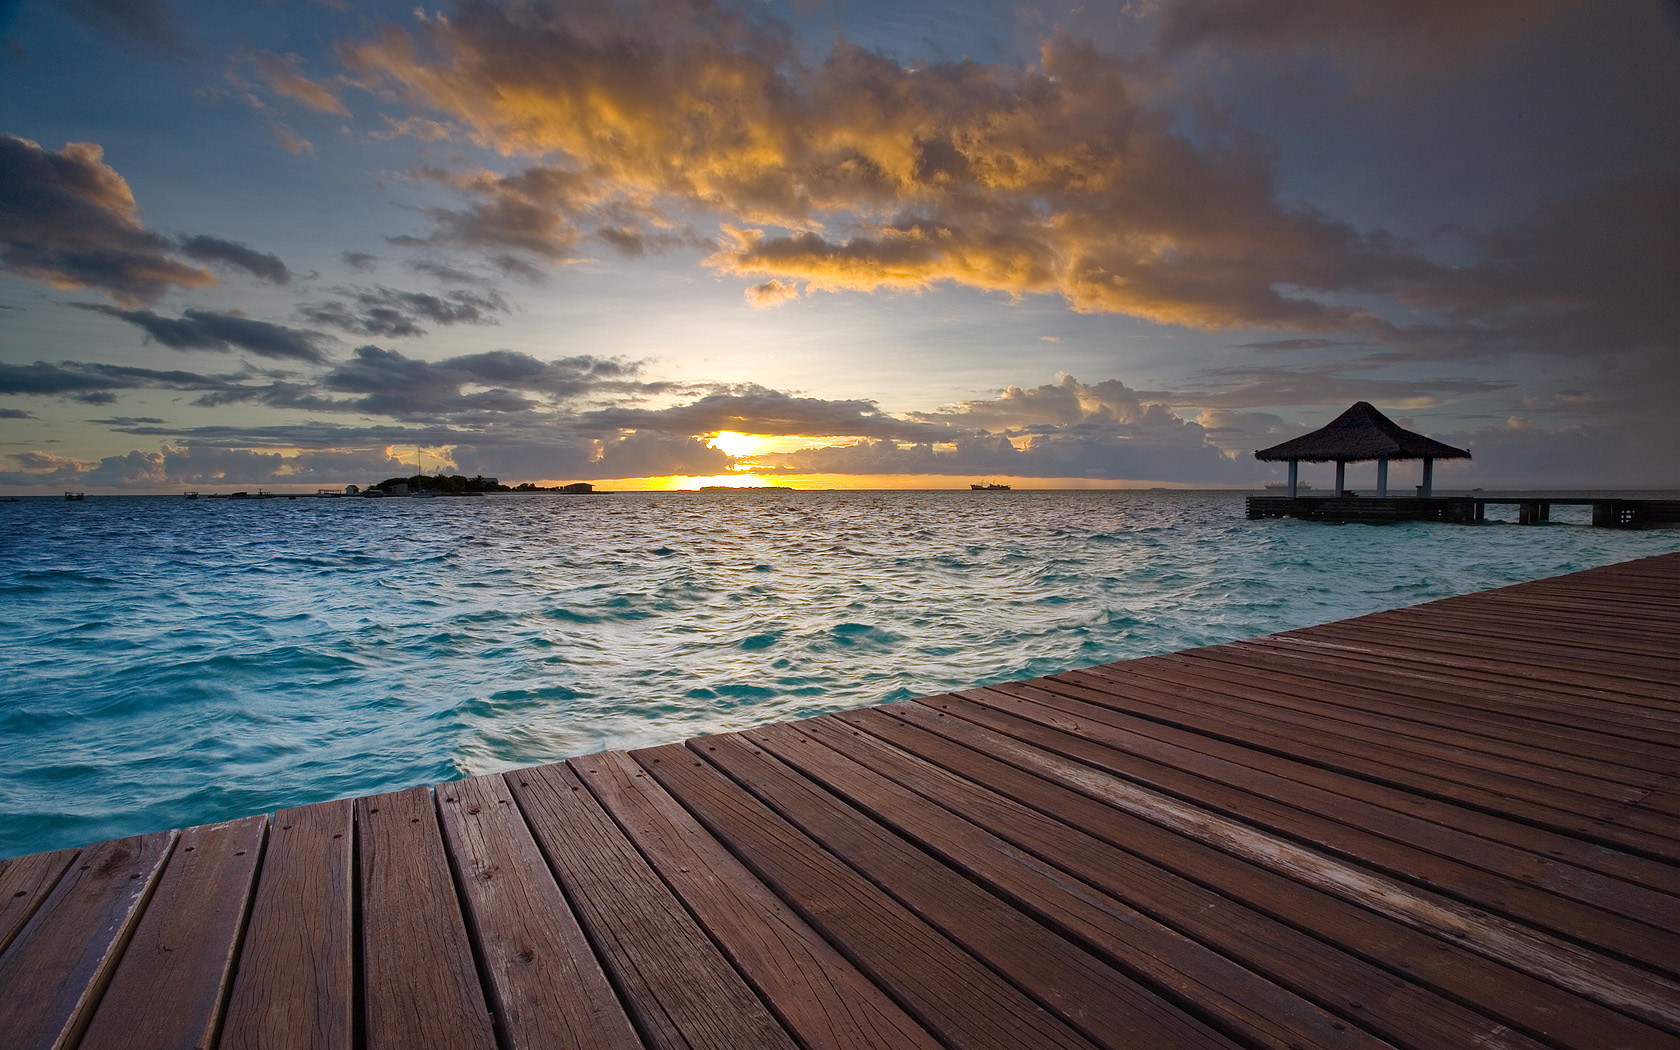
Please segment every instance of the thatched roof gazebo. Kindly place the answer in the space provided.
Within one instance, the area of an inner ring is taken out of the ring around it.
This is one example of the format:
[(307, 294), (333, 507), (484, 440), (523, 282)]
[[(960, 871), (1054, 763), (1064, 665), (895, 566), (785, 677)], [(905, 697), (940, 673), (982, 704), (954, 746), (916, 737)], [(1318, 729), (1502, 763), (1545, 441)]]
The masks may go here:
[(1345, 463), (1375, 460), (1377, 464), (1377, 496), (1387, 496), (1387, 465), (1390, 460), (1422, 459), (1423, 463), (1422, 483), (1417, 491), (1420, 496), (1431, 496), (1433, 463), (1435, 459), (1471, 458), (1471, 453), (1402, 428), (1390, 420), (1368, 402), (1359, 401), (1327, 425), (1313, 432), (1254, 453), (1256, 458), (1263, 461), (1288, 461), (1288, 495), (1293, 499), (1297, 494), (1297, 467), (1299, 462), (1335, 462), (1337, 466), (1335, 492), (1339, 496), (1344, 489)]

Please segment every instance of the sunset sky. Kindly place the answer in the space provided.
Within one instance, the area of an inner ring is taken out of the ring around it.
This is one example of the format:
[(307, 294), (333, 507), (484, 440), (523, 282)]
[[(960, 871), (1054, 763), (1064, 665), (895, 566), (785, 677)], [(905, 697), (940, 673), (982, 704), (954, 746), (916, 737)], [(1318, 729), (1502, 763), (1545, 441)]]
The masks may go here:
[(961, 487), (986, 477), (1022, 486), (1251, 486), (1283, 475), (1251, 452), (1321, 425), (1358, 399), (1475, 457), (1437, 470), (1441, 487), (1680, 487), (1680, 4), (1655, 0), (980, 0), (468, 1), (416, 9), (411, 0), (0, 0), (0, 494), (250, 488), (307, 491), (426, 470), (611, 488), (683, 487), (724, 478), (808, 487)]

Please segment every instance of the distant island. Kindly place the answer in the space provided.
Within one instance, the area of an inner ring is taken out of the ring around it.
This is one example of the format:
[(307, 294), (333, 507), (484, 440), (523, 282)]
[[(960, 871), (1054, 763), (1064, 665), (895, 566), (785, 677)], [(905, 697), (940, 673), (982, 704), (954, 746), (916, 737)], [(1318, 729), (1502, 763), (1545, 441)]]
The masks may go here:
[(431, 475), (417, 474), (412, 476), (389, 478), (369, 487), (389, 495), (411, 495), (417, 493), (430, 493), (438, 495), (475, 495), (489, 493), (567, 493), (576, 494), (593, 493), (593, 485), (583, 481), (560, 486), (543, 487), (527, 482), (511, 487), (500, 483), (497, 478), (479, 475), (469, 478), (459, 475)]
[(739, 486), (708, 485), (699, 487), (696, 491), (705, 492), (782, 492), (795, 491), (791, 487), (783, 486)]

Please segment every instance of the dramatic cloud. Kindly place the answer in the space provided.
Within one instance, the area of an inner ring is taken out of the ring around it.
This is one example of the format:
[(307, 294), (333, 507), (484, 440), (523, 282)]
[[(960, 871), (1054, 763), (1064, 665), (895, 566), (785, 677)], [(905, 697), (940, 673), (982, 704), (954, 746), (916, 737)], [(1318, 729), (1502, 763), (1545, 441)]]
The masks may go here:
[(830, 400), (796, 397), (780, 391), (751, 386), (728, 392), (709, 394), (693, 402), (662, 409), (615, 407), (580, 414), (578, 427), (592, 431), (630, 430), (678, 435), (707, 435), (723, 431), (775, 435), (838, 435), (864, 437), (883, 437), (906, 441), (950, 440), (959, 433), (939, 424), (904, 420), (882, 413), (874, 402), (857, 400)]
[(210, 375), (178, 370), (157, 370), (107, 364), (66, 361), (58, 364), (39, 361), (29, 365), (0, 364), (0, 394), (48, 396), (71, 396), (86, 399), (87, 395), (109, 395), (111, 391), (137, 389), (167, 389), (187, 391), (224, 391), (241, 388), (243, 383), (253, 378), (250, 374)]
[[(575, 256), (579, 239), (609, 229), (656, 233), (681, 227), (680, 215), (699, 210), (724, 216), (730, 236), (709, 263), (721, 271), (760, 279), (756, 301), (786, 296), (796, 282), (808, 290), (922, 289), (946, 281), (1014, 295), (1059, 294), (1077, 310), (1122, 312), (1152, 320), (1208, 327), (1250, 325), (1323, 331), (1384, 328), (1365, 310), (1328, 301), (1335, 294), (1387, 290), (1434, 274), (1434, 267), (1388, 239), (1279, 202), (1265, 154), (1253, 149), (1194, 143), (1171, 130), (1171, 118), (1132, 101), (1122, 61), (1064, 37), (1046, 43), (1040, 67), (1015, 74), (962, 62), (908, 68), (842, 43), (815, 69), (797, 64), (778, 26), (701, 5), (530, 4), (506, 8), (470, 3), (458, 14), (342, 50), (352, 68), (463, 124), (481, 142), (508, 153), (563, 156), (566, 162), (503, 175), (429, 173), (483, 202), (462, 212), (435, 211), (436, 241), (559, 262)], [(611, 208), (623, 221), (601, 226), (593, 218)]]
[(277, 255), (261, 252), (242, 244), (206, 235), (198, 235), (182, 239), (179, 243), (180, 250), (189, 257), (202, 262), (220, 263), (236, 267), (273, 284), (284, 285), (290, 282), (291, 274), (284, 262)]
[[(582, 356), (543, 361), (521, 353), (502, 350), (455, 357), (433, 363), (370, 344), (356, 349), (350, 359), (307, 381), (281, 375), (266, 383), (240, 382), (207, 386), (198, 404), (212, 406), (248, 402), (307, 411), (380, 415), (409, 422), (443, 426), (499, 427), (498, 434), (552, 431), (556, 426), (570, 429), (574, 418), (565, 407), (574, 400), (667, 394), (677, 389), (674, 383), (641, 381), (637, 365), (613, 359)], [(460, 435), (445, 429), (431, 444), (448, 444)]]
[(308, 321), (365, 336), (401, 338), (423, 336), (427, 330), (419, 323), (423, 320), (442, 325), (493, 325), (498, 323), (496, 315), (508, 313), (510, 306), (500, 295), (491, 291), (452, 290), (441, 295), (403, 291), (380, 286), (373, 288), (342, 288), (333, 290), (348, 299), (301, 304), (298, 312)]
[(225, 353), (243, 350), (262, 357), (320, 363), (326, 360), (320, 333), (292, 328), (235, 315), (189, 309), (179, 318), (167, 318), (148, 310), (125, 310), (99, 305), (83, 305), (85, 309), (121, 319), (141, 328), (154, 341), (177, 350), (202, 350)]
[(214, 275), (172, 257), (173, 242), (140, 224), (138, 208), (126, 181), (104, 161), (100, 146), (89, 143), (68, 143), (60, 153), (47, 153), (36, 142), (0, 133), (0, 265), (20, 275), (67, 289), (90, 287), (103, 290), (119, 303), (130, 306), (154, 300), (173, 288), (197, 288), (216, 284)]

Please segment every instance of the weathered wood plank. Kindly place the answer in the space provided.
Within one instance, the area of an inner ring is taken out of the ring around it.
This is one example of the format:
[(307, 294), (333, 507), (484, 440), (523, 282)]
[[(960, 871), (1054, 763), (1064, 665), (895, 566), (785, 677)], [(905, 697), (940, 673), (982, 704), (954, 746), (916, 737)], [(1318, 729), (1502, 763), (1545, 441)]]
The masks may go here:
[[(1461, 725), (1433, 725), (1375, 707), (1359, 710), (1333, 704), (1320, 697), (1253, 680), (1234, 685), (1226, 676), (1204, 673), (1202, 669), (1144, 660), (1129, 666), (1082, 669), (1051, 676), (1050, 681), (1066, 681), (1125, 695), (1141, 689), (1143, 697), (1182, 718), (1206, 711), (1211, 717), (1200, 723), (1182, 722), (1205, 731), (1218, 720), (1231, 719), (1264, 733), (1278, 733), (1335, 746), (1382, 747), (1388, 752), (1401, 751), (1449, 764), (1466, 764), (1535, 783), (1564, 787), (1602, 798), (1621, 798), (1662, 778), (1660, 773), (1578, 757), (1522, 739), (1520, 728), (1506, 724), (1504, 737), (1492, 737)], [(1184, 704), (1189, 694), (1197, 700)]]
[(982, 727), (979, 736), (991, 753), (1008, 756), (1008, 761), (1115, 806), (1431, 934), (1452, 939), (1485, 956), (1537, 976), (1680, 1035), (1680, 983), (1432, 892), (1426, 891), (1215, 812), (1142, 787), (1116, 775)]
[(1315, 676), (1313, 667), (1287, 663), (1262, 653), (1234, 654), (1210, 649), (1082, 670), (1091, 673), (1111, 673), (1160, 680), (1186, 675), (1228, 696), (1241, 696), (1256, 701), (1287, 697), (1297, 708), (1321, 713), (1324, 717), (1441, 740), (1461, 739), (1471, 746), (1568, 768), (1600, 771), (1608, 778), (1637, 778), (1659, 775), (1667, 756), (1661, 748), (1644, 758), (1614, 739), (1551, 727), (1463, 702), (1454, 709), (1386, 679), (1348, 675)]
[[(1434, 841), (1436, 851), (1474, 861), (1489, 870), (1512, 875), (1536, 887), (1674, 932), (1680, 924), (1680, 899), (1598, 871), (1563, 862), (1554, 852), (1566, 848), (1571, 839), (1557, 831), (1513, 822), (1512, 815), (1552, 824), (1576, 824), (1582, 817), (1557, 816), (1527, 793), (1528, 798), (1469, 792), (1462, 786), (1428, 777), (1429, 764), (1417, 759), (1414, 768), (1403, 768), (1404, 756), (1380, 762), (1380, 751), (1354, 758), (1294, 735), (1255, 730), (1252, 721), (1218, 711), (1187, 710), (1204, 695), (1188, 687), (1176, 695), (1184, 704), (1168, 707), (1145, 698), (1155, 695), (1133, 683), (1110, 680), (1104, 690), (1089, 689), (1071, 679), (1045, 680), (1045, 689), (1077, 701), (1088, 701), (1122, 713), (1173, 719), (1167, 726), (1218, 733), (1218, 739), (1206, 742), (1208, 750), (1331, 792), (1442, 826), (1410, 839), (1420, 844)], [(1601, 853), (1624, 858), (1621, 868), (1663, 869), (1661, 863), (1601, 849)], [(998, 691), (1036, 698), (1040, 691), (1023, 686), (999, 685)], [(1644, 798), (1647, 791), (1630, 791), (1623, 802)], [(1311, 740), (1336, 739), (1331, 732), (1310, 735)], [(1589, 818), (1597, 819), (1606, 809), (1601, 804)]]
[(690, 741), (691, 752), (678, 745), (637, 751), (636, 759), (765, 882), (773, 888), (912, 1015), (953, 1050), (1029, 1050), (1089, 1048), (1093, 1046), (1005, 980), (931, 928), (893, 898), (821, 848), (696, 754), (716, 746), (718, 737)]
[(1199, 1023), (1149, 989), (1139, 986), (1125, 973), (1076, 948), (1056, 932), (1018, 911), (1011, 902), (984, 890), (832, 796), (822, 792), (765, 752), (757, 732), (709, 739), (706, 757), (783, 816), (927, 921), (1018, 986), (1090, 1040), (1105, 1048), (1144, 1045), (1222, 1047), (1230, 1045), (1227, 1039)]
[(497, 775), (436, 785), (443, 832), (461, 882), (468, 921), (488, 979), (488, 991), (507, 1050), (638, 1050), (642, 1045), (520, 813), (508, 785)]
[(629, 754), (611, 751), (573, 768), (648, 860), (808, 1050), (937, 1050), (939, 1044), (700, 826)]
[[(1213, 1020), (1220, 1030), (1235, 1034), (1246, 1045), (1277, 1048), (1381, 1046), (1389, 1045), (1121, 902), (1079, 882), (982, 827), (948, 811), (841, 753), (857, 747), (852, 730), (818, 717), (742, 734), (902, 835), (931, 852), (1025, 912), (1083, 942), (1084, 947), (1140, 980), (1150, 992)], [(1153, 1045), (1180, 1045), (1163, 1033)], [(1020, 944), (1029, 953), (1054, 944)], [(951, 907), (964, 907), (960, 894)]]
[(1548, 750), (1578, 754), (1643, 771), (1661, 771), (1671, 759), (1672, 748), (1633, 740), (1581, 716), (1591, 708), (1585, 698), (1576, 697), (1573, 717), (1561, 707), (1524, 705), (1515, 694), (1372, 665), (1357, 665), (1314, 650), (1243, 642), (1148, 659), (1167, 661), (1184, 659), (1202, 667), (1217, 665), (1229, 679), (1240, 685), (1245, 676), (1258, 683), (1274, 683), (1329, 702), (1364, 708), (1372, 705), (1435, 725), (1463, 725), (1483, 733), (1518, 734), (1517, 738)]
[(796, 1044), (566, 765), (557, 764), (520, 771), (509, 783), (537, 841), (602, 957), (646, 1043), (660, 1050), (728, 1050), (740, 1047), (792, 1050)]
[(1521, 875), (1545, 871), (1545, 861), (1457, 831), (1449, 819), (1427, 820), (1312, 784), (1309, 774), (1295, 780), (1221, 756), (1211, 740), (1200, 747), (1157, 739), (1144, 727), (1125, 726), (1122, 716), (1081, 709), (1080, 716), (997, 690), (972, 690), (955, 699), (938, 701), (942, 708), (1101, 767), (1137, 776), (1154, 786), (1235, 813), (1262, 825), (1359, 859), (1394, 875), (1437, 886), (1520, 920), (1626, 954), (1660, 969), (1673, 969), (1680, 954), (1680, 936), (1537, 888)]
[(424, 786), (357, 800), (357, 812), (366, 1038), (367, 1050), (496, 1050), (496, 1041), (440, 837), (430, 793)]
[(213, 1046), (237, 946), (262, 848), (267, 819), (261, 815), (230, 822), (194, 827), (182, 832), (141, 918), (80, 1043), (79, 1050), (151, 1050)]
[(76, 1045), (132, 932), (174, 840), (174, 832), (159, 832), (148, 835), (112, 840), (85, 848), (0, 958), (0, 1029), (10, 1050), (58, 1050)]
[(53, 888), (79, 852), (75, 849), (65, 849), (0, 861), (0, 955), (4, 951)]
[(354, 802), (348, 799), (280, 810), (272, 822), (218, 1050), (350, 1050), (354, 1009), (352, 923), (354, 824)]
[(1316, 637), (1405, 654), (1410, 659), (1427, 662), (1440, 661), (1450, 665), (1505, 675), (1534, 675), (1548, 681), (1613, 689), (1627, 696), (1617, 706), (1633, 715), (1659, 701), (1680, 697), (1671, 673), (1672, 660), (1623, 654), (1612, 660), (1604, 660), (1602, 652), (1585, 647), (1525, 641), (1497, 635), (1482, 635), (1390, 620), (1377, 624), (1327, 624), (1314, 629)]
[[(1373, 1026), (1397, 1042), (1432, 1047), (1527, 1045), (1526, 1031), (1558, 1045), (1593, 1050), (1603, 1046), (1668, 1046), (1672, 1037), (1540, 980), (1390, 919), (1051, 782), (964, 744), (978, 728), (957, 718), (934, 719), (935, 733), (894, 717), (918, 707), (907, 703), (840, 714), (838, 719), (954, 775), (931, 786), (933, 800), (985, 822), (987, 827), (1338, 1012)], [(849, 752), (882, 762), (882, 756), (854, 739)]]

